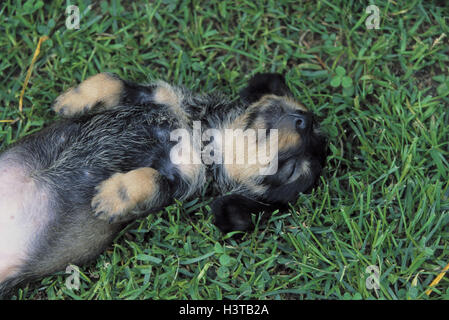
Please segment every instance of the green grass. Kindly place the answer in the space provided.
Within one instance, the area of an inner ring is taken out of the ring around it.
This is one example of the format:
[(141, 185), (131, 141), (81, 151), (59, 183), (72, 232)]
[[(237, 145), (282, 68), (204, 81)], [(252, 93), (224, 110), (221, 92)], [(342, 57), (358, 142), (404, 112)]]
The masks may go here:
[[(87, 9), (88, 2), (74, 1), (82, 13), (79, 30), (68, 30), (65, 25), (65, 0), (43, 6), (42, 2), (5, 0), (0, 6), (0, 102), (0, 118), (17, 121), (0, 123), (0, 146), (2, 150), (17, 139), (36, 131), (57, 118), (49, 110), (51, 103), (60, 93), (91, 75), (104, 71), (114, 72), (127, 79), (139, 82), (162, 79), (200, 91), (220, 90), (234, 97), (250, 76), (257, 72), (283, 72), (297, 98), (323, 119), (322, 126), (329, 136), (331, 154), (320, 185), (311, 195), (300, 195), (289, 211), (276, 213), (270, 221), (239, 241), (220, 233), (213, 225), (207, 198), (177, 204), (128, 226), (109, 249), (90, 265), (81, 267), (82, 275), (80, 291), (66, 289), (64, 272), (48, 277), (15, 292), (17, 299), (312, 299), (449, 299), (449, 277), (445, 276), (428, 298), (424, 291), (449, 261), (449, 181), (448, 177), (449, 131), (449, 6), (443, 1), (414, 1), (370, 1), (380, 8), (380, 30), (366, 30), (365, 6), (356, 1), (265, 1), (211, 2), (163, 0), (152, 3), (111, 1), (94, 4), (91, 10)], [(24, 97), (24, 109), (21, 115), (18, 110), (19, 95), (38, 40), (44, 34), (51, 38), (43, 44)], [(370, 264), (380, 268), (380, 291), (366, 288), (366, 269)]]

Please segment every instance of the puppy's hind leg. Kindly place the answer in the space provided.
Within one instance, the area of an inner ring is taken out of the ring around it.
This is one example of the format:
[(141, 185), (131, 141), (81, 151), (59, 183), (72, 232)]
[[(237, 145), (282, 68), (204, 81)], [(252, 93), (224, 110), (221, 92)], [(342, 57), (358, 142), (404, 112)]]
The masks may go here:
[(106, 220), (111, 223), (127, 221), (135, 218), (149, 210), (158, 208), (164, 205), (169, 193), (167, 181), (157, 170), (147, 167), (143, 167), (124, 173), (116, 173), (96, 187), (97, 193), (91, 203), (95, 215), (100, 219)]
[(90, 111), (97, 106), (104, 108), (109, 108), (117, 105), (120, 101), (122, 93), (124, 88), (124, 84), (122, 80), (112, 74), (106, 73), (100, 73), (87, 79), (76, 87), (70, 89), (58, 97), (53, 104), (52, 108), (55, 112), (67, 117), (77, 116)]
[(142, 85), (120, 79), (118, 76), (110, 73), (100, 73), (90, 77), (76, 87), (70, 89), (58, 97), (51, 108), (57, 113), (65, 117), (74, 117), (89, 113), (101, 112), (119, 105), (131, 106), (144, 105), (151, 103), (166, 105), (171, 108), (180, 109), (180, 107), (183, 96), (180, 90), (162, 81), (147, 85)]

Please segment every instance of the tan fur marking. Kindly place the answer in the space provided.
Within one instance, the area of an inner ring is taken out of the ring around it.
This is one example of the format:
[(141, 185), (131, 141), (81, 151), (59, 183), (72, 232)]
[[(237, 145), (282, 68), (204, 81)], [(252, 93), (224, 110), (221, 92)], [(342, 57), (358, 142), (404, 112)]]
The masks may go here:
[(292, 132), (288, 130), (285, 130), (279, 129), (278, 142), (278, 147), (280, 151), (286, 150), (290, 148), (298, 147), (300, 145), (301, 141), (300, 135), (296, 132)]
[(186, 121), (188, 117), (185, 111), (182, 107), (182, 100), (183, 98), (181, 94), (175, 91), (175, 89), (167, 83), (162, 81), (157, 82), (157, 86), (153, 95), (154, 102), (158, 104), (163, 104), (168, 106), (181, 120)]
[(82, 82), (78, 87), (72, 88), (57, 98), (53, 106), (54, 111), (65, 116), (70, 116), (88, 111), (89, 110), (98, 103), (102, 103), (104, 108), (109, 108), (115, 106), (119, 103), (120, 98), (123, 88), (123, 84), (121, 80), (117, 79), (106, 73), (100, 73), (89, 78)]
[(236, 181), (242, 183), (248, 182), (253, 178), (254, 178), (259, 175), (259, 167), (258, 165), (238, 164), (232, 163), (234, 164), (225, 164), (225, 167), (227, 172), (231, 178), (232, 178)]
[(287, 104), (295, 109), (301, 110), (306, 112), (309, 110), (306, 107), (294, 99), (289, 97), (283, 97), (283, 100), (287, 102)]
[[(229, 140), (225, 140), (225, 147), (223, 155), (224, 159), (225, 167), (229, 174), (236, 180), (240, 182), (244, 182), (251, 178), (258, 173), (259, 166), (257, 162), (257, 144), (248, 144), (249, 139), (244, 132), (239, 132), (235, 131), (233, 138), (232, 145), (231, 145)], [(244, 147), (243, 150), (244, 154), (238, 154), (237, 144), (243, 142)], [(244, 159), (244, 163), (238, 163), (237, 158), (240, 157)], [(229, 155), (225, 150), (232, 150), (231, 159), (229, 159)]]
[[(249, 112), (245, 112), (229, 124), (229, 129), (233, 130), (232, 148), (230, 142), (226, 137), (225, 130), (222, 131), (223, 141), (224, 145), (222, 147), (224, 167), (229, 177), (235, 181), (244, 185), (249, 189), (256, 193), (263, 193), (265, 189), (253, 180), (258, 178), (260, 174), (260, 168), (265, 166), (261, 166), (257, 159), (258, 149), (258, 143), (248, 144), (249, 140), (249, 136), (243, 130), (248, 120)], [(250, 106), (249, 109), (256, 108), (260, 108), (268, 105), (271, 96), (264, 96), (258, 101)], [(242, 157), (243, 155), (244, 163), (237, 163), (237, 145), (238, 141), (243, 141), (244, 145), (243, 152), (245, 153), (238, 156)], [(262, 119), (256, 118), (249, 129), (255, 130), (257, 133), (257, 129), (264, 129), (266, 126)], [(231, 155), (226, 152), (226, 150), (232, 150)], [(260, 146), (265, 147), (265, 143)]]
[(189, 180), (194, 180), (197, 178), (200, 173), (201, 168), (201, 164), (179, 164), (177, 166), (184, 177)]
[(248, 113), (246, 112), (237, 117), (233, 122), (228, 125), (230, 129), (241, 129), (245, 127), (247, 122), (248, 122)]
[(201, 160), (201, 155), (198, 150), (199, 146), (194, 147), (196, 145), (191, 144), (187, 141), (182, 140), (180, 143), (180, 147), (184, 150), (190, 150), (189, 154), (188, 152), (182, 154), (182, 157), (179, 158), (179, 164), (175, 164), (185, 179), (192, 181), (197, 179), (200, 174), (201, 169), (203, 168)]
[[(225, 158), (225, 168), (230, 177), (241, 183), (246, 183), (260, 176), (260, 170), (262, 167), (266, 167), (266, 164), (262, 165), (258, 163), (257, 157), (258, 151), (258, 145), (248, 145), (246, 138), (245, 141), (245, 150), (244, 148), (245, 156), (245, 164), (237, 164), (236, 157), (236, 149), (235, 147), (237, 138), (235, 137), (233, 147), (234, 147), (233, 154), (234, 158), (232, 162), (228, 159)], [(278, 150), (285, 150), (296, 147), (301, 143), (300, 134), (289, 132), (285, 130), (279, 130), (278, 141)], [(269, 143), (264, 143), (260, 146), (265, 149), (269, 155), (270, 147)]]
[(278, 101), (286, 104), (293, 109), (301, 110), (306, 112), (308, 111), (306, 107), (294, 99), (290, 97), (286, 96), (278, 96), (270, 94), (262, 96), (263, 97), (257, 101), (249, 106), (249, 108), (262, 108), (267, 106), (271, 103), (269, 102), (274, 102)]
[(260, 99), (249, 106), (249, 109), (257, 108), (261, 108), (265, 107), (269, 105), (271, 100), (275, 99), (279, 99), (279, 97), (274, 95), (270, 95), (265, 95), (260, 98)]
[[(92, 201), (92, 206), (96, 214), (99, 214), (101, 219), (109, 220), (121, 215), (123, 215), (135, 208), (139, 204), (143, 202), (150, 201), (156, 198), (159, 192), (158, 179), (159, 173), (155, 170), (151, 168), (141, 168), (125, 173), (117, 173), (108, 179), (102, 182), (97, 188), (98, 192)], [(124, 198), (123, 193), (127, 193)]]
[[(232, 150), (232, 159), (228, 159), (229, 155), (225, 152), (223, 153), (224, 161), (224, 166), (227, 173), (232, 179), (244, 185), (253, 192), (258, 193), (263, 193), (266, 188), (258, 184), (256, 181), (260, 176), (260, 170), (267, 165), (259, 163), (258, 156), (258, 151), (259, 143), (254, 143), (248, 144), (249, 140), (245, 134), (245, 130), (239, 133), (234, 135), (232, 149), (228, 142), (225, 138), (225, 144), (224, 150)], [(243, 157), (244, 163), (238, 163), (237, 158), (237, 150), (236, 146), (239, 140), (244, 142), (244, 146), (243, 150), (244, 154), (239, 156)], [(266, 143), (268, 140), (260, 144), (260, 148), (267, 150), (269, 153), (269, 143)]]
[(159, 85), (156, 89), (153, 97), (155, 102), (157, 103), (164, 104), (174, 107), (179, 107), (182, 105), (178, 96), (172, 88), (166, 85)]

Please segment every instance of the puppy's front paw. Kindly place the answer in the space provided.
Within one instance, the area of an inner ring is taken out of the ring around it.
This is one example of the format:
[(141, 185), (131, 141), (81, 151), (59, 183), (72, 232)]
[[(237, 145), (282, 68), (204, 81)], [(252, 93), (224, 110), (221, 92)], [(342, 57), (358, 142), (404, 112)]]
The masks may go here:
[(128, 193), (125, 178), (125, 174), (117, 173), (110, 178), (100, 184), (97, 188), (97, 194), (92, 200), (91, 205), (95, 216), (101, 219), (109, 221), (110, 223), (122, 221), (136, 205), (135, 201), (132, 201)]
[(53, 104), (52, 109), (63, 116), (68, 117), (85, 113), (91, 110), (95, 106), (100, 104), (105, 108), (112, 107), (118, 104), (123, 90), (123, 82), (111, 74), (105, 73), (100, 73), (85, 80), (78, 86), (70, 89), (58, 97)]

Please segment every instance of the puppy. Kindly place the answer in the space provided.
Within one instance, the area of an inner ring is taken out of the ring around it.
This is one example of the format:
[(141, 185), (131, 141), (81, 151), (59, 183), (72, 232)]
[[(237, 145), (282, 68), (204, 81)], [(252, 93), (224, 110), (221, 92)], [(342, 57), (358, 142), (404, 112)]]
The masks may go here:
[[(295, 101), (282, 76), (278, 74), (257, 74), (241, 92), (239, 101), (232, 101), (219, 94), (194, 94), (185, 88), (172, 86), (164, 82), (141, 85), (123, 80), (113, 74), (101, 73), (90, 78), (58, 97), (52, 108), (64, 118), (37, 133), (23, 138), (0, 155), (0, 296), (16, 285), (63, 269), (70, 264), (84, 264), (99, 255), (121, 229), (129, 222), (161, 209), (172, 203), (174, 199), (184, 200), (198, 196), (206, 185), (210, 185), (216, 197), (211, 206), (217, 227), (224, 232), (252, 229), (251, 213), (264, 212), (269, 213), (297, 199), (299, 193), (309, 191), (317, 181), (324, 165), (326, 154), (326, 141), (312, 115), (303, 105)], [(268, 161), (262, 163), (258, 157), (268, 149)], [(244, 161), (234, 161), (243, 151)], [(199, 126), (205, 131), (201, 137), (196, 131)]]

